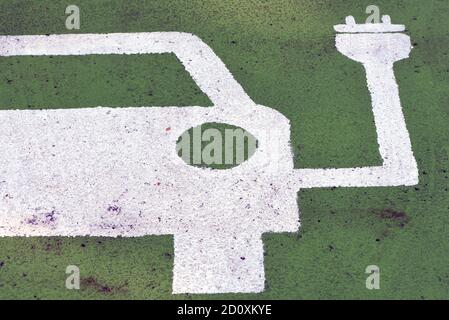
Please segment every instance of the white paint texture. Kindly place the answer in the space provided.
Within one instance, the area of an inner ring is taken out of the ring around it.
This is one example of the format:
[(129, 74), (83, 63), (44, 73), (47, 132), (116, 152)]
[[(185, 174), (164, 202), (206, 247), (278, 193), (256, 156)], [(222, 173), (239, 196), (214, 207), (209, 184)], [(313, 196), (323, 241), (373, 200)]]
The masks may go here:
[(405, 31), (405, 25), (395, 25), (391, 24), (391, 19), (389, 15), (383, 15), (382, 18), (382, 23), (374, 23), (356, 24), (354, 17), (350, 16), (346, 17), (346, 24), (338, 25), (334, 26), (335, 31), (343, 33), (381, 33), (396, 32), (400, 32)]
[[(364, 64), (372, 99), (380, 152), (384, 162), (380, 167), (337, 169), (294, 169), (290, 141), (290, 125), (288, 119), (275, 110), (254, 104), (213, 51), (196, 36), (183, 33), (166, 32), (158, 33), (53, 35), (47, 36), (0, 36), (0, 56), (174, 53), (202, 90), (214, 102), (214, 107), (168, 107), (57, 109), (35, 110), (0, 110), (0, 146), (0, 236), (118, 236), (131, 237), (168, 234), (174, 235), (175, 253), (173, 293), (261, 292), (264, 288), (263, 246), (261, 235), (266, 232), (296, 232), (299, 226), (297, 196), (299, 188), (339, 186), (380, 186), (411, 185), (417, 183), (418, 174), (402, 112), (392, 67), (394, 61), (407, 57), (410, 50), (409, 37), (399, 34), (337, 34), (337, 49), (349, 57)], [(187, 129), (207, 122), (222, 122), (241, 127), (252, 133), (259, 141), (259, 148), (249, 160), (229, 170), (213, 170), (188, 166), (176, 153), (176, 140)]]

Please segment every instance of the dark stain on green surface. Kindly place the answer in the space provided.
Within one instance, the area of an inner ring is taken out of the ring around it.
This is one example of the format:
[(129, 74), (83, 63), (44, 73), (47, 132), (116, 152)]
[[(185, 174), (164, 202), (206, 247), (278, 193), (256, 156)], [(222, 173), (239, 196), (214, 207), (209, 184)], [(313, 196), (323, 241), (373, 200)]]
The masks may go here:
[(374, 214), (381, 219), (385, 219), (385, 220), (394, 222), (395, 223), (400, 227), (402, 228), (406, 226), (409, 222), (409, 218), (407, 214), (405, 212), (397, 211), (393, 209), (389, 208), (384, 208), (386, 209), (373, 209), (372, 212)]
[(119, 286), (113, 286), (106, 284), (100, 282), (96, 277), (90, 276), (89, 277), (83, 278), (80, 279), (80, 288), (84, 290), (93, 290), (96, 292), (104, 294), (124, 293), (128, 290), (127, 287), (127, 283), (122, 284)]

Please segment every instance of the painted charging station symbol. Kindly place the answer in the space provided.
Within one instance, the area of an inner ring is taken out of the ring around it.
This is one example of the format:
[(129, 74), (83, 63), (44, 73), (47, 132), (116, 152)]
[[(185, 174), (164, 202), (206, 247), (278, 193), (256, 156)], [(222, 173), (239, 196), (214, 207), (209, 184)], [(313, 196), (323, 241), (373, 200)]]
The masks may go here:
[[(136, 237), (150, 235), (174, 235), (175, 256), (173, 274), (173, 293), (205, 293), (260, 292), (265, 288), (262, 234), (269, 232), (296, 232), (300, 226), (297, 193), (301, 188), (334, 187), (364, 187), (414, 185), (418, 183), (418, 170), (402, 110), (393, 68), (394, 62), (408, 57), (412, 47), (403, 25), (393, 25), (386, 15), (380, 24), (356, 24), (353, 17), (346, 18), (346, 24), (336, 26), (336, 49), (349, 58), (363, 64), (370, 93), (382, 165), (369, 167), (314, 169), (294, 169), (290, 139), (290, 124), (288, 119), (274, 109), (256, 104), (245, 92), (213, 50), (195, 35), (176, 32), (0, 36), (0, 56), (25, 56), (126, 54), (128, 55), (174, 53), (192, 78), (213, 103), (213, 107), (142, 107), (23, 110), (0, 110), (0, 191), (12, 196), (0, 198), (0, 237), (35, 236), (79, 236)], [(233, 168), (222, 170), (189, 166), (176, 154), (176, 141), (184, 131), (204, 123), (224, 123), (243, 128), (255, 136), (259, 146), (250, 159)]]

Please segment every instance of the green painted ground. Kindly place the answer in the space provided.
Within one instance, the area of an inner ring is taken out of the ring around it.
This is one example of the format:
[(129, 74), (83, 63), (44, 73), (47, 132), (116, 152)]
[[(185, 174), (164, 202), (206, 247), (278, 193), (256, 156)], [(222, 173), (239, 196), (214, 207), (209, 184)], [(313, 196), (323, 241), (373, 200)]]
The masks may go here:
[[(83, 238), (0, 238), (0, 298), (41, 299), (117, 299), (121, 298), (154, 299), (238, 298), (311, 299), (347, 298), (364, 299), (414, 299), (449, 298), (449, 18), (449, 2), (445, 0), (376, 0), (382, 13), (391, 15), (394, 22), (406, 24), (415, 47), (410, 58), (397, 64), (395, 69), (407, 123), (420, 170), (420, 185), (416, 187), (318, 189), (299, 192), (302, 226), (300, 234), (268, 234), (264, 236), (265, 248), (266, 290), (263, 294), (217, 295), (171, 295), (171, 276), (173, 260), (173, 238), (151, 236), (137, 239)], [(379, 164), (371, 107), (362, 66), (342, 56), (334, 49), (333, 25), (342, 22), (345, 16), (351, 14), (360, 22), (366, 18), (365, 9), (372, 1), (348, 0), (263, 0), (110, 1), (0, 0), (0, 34), (32, 34), (65, 33), (65, 7), (72, 3), (81, 8), (81, 32), (185, 31), (197, 34), (216, 51), (255, 102), (277, 109), (292, 120), (292, 139), (297, 167), (343, 167)], [(7, 108), (167, 105), (210, 105), (173, 56), (128, 56), (80, 57), (0, 58), (0, 107)], [(82, 274), (81, 291), (65, 290), (65, 267), (70, 264), (79, 265)], [(365, 268), (372, 263), (381, 268), (381, 289), (373, 292), (365, 288)]]

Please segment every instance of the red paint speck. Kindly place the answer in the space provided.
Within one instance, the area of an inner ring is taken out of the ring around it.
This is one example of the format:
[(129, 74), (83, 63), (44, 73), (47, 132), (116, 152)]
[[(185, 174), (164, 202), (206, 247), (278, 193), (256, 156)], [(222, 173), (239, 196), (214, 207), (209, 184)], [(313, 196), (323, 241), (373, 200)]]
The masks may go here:
[(171, 130), (171, 127), (168, 127), (164, 130), (167, 132)]

